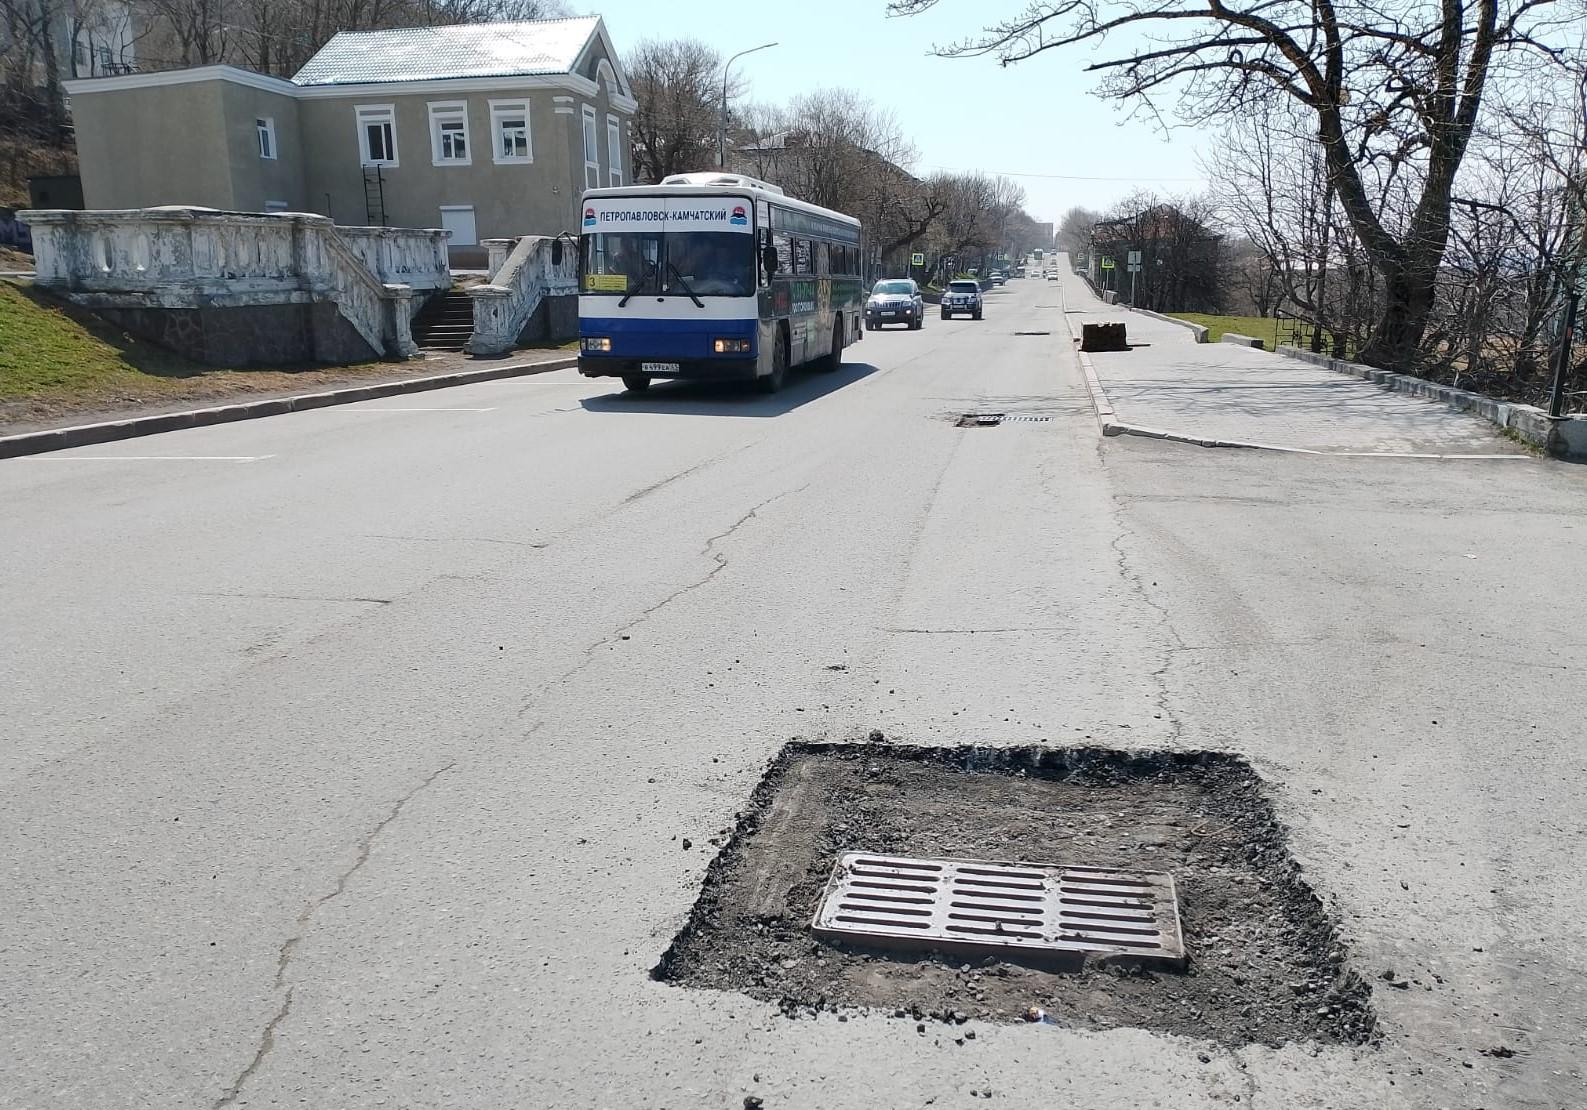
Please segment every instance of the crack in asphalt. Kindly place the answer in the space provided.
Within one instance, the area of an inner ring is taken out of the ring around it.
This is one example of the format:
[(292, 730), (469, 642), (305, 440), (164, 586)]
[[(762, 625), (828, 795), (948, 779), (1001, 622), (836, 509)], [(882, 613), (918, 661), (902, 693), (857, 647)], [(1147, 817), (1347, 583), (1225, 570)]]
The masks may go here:
[(708, 538), (700, 551), (700, 555), (712, 557), (714, 564), (702, 577), (679, 587), (660, 600), (642, 610), (634, 618), (582, 650), (579, 663), (540, 687), (516, 715), (521, 720), (547, 691), (569, 680), (594, 662), (596, 654), (601, 648), (620, 641), (624, 635), (651, 618), (654, 614), (680, 598), (708, 584), (729, 565), (729, 559), (715, 547), (730, 538), (764, 509), (779, 500), (804, 492), (811, 483), (773, 495), (755, 505), (723, 531)]
[(344, 893), (350, 880), (369, 861), (375, 841), (401, 814), (409, 801), (458, 764), (455, 759), (431, 773), (396, 801), (381, 820), (359, 841), (357, 854), (351, 865), (339, 875), (332, 890), (306, 903), (296, 919), (296, 931), (283, 942), (278, 951), (272, 990), (286, 990), (281, 1004), (262, 1030), (252, 1059), (214, 1103), (211, 1110), (220, 1110), (235, 1103), (245, 1086), (271, 1053), (275, 1043), (275, 1031), (291, 1012), (295, 988), (287, 982), (289, 967), (318, 910)]
[(322, 596), (243, 592), (201, 592), (192, 596), (211, 598), (224, 598), (258, 600), (283, 600), (338, 603), (362, 603), (384, 605), (394, 604), (395, 599), (358, 596)]
[(729, 458), (742, 453), (757, 444), (747, 443), (706, 459), (670, 476), (632, 493), (623, 500), (622, 505), (632, 504), (673, 483), (710, 467)]
[(1109, 545), (1116, 557), (1117, 570), (1121, 578), (1132, 587), (1139, 598), (1159, 614), (1162, 624), (1173, 641), (1173, 646), (1161, 648), (1162, 662), (1147, 675), (1156, 688), (1154, 703), (1164, 720), (1168, 721), (1169, 731), (1166, 743), (1171, 744), (1179, 740), (1184, 730), (1183, 722), (1172, 707), (1168, 689), (1167, 674), (1177, 654), (1190, 648), (1174, 625), (1168, 608), (1153, 596), (1139, 573), (1131, 567), (1122, 543), (1126, 537), (1133, 534), (1123, 520), (1123, 507), (1115, 501), (1111, 515), (1115, 524), (1115, 533)]

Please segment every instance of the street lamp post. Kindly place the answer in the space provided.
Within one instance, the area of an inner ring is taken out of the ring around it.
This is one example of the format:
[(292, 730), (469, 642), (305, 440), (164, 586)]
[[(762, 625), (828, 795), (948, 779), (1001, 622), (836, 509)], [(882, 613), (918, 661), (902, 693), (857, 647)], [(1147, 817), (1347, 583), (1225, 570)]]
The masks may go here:
[(724, 65), (720, 106), (718, 145), (718, 166), (725, 169), (725, 143), (727, 124), (727, 100), (729, 76), (729, 70), (734, 61), (748, 54), (776, 46), (778, 42), (772, 42), (744, 50), (730, 57)]

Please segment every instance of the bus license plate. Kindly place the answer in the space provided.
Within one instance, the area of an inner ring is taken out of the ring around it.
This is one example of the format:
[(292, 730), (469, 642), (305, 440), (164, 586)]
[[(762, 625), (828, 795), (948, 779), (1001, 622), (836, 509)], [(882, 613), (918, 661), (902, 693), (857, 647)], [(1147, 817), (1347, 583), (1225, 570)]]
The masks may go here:
[(681, 364), (674, 362), (642, 362), (641, 367), (642, 371), (648, 373), (675, 373), (681, 371)]

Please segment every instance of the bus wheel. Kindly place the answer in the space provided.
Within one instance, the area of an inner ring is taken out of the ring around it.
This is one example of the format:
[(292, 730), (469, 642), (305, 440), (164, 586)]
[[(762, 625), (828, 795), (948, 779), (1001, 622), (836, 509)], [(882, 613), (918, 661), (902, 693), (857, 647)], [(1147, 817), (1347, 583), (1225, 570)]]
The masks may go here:
[(840, 369), (842, 364), (845, 334), (842, 321), (838, 320), (834, 325), (832, 348), (830, 354), (818, 362), (818, 369), (822, 372), (834, 372)]
[(770, 374), (756, 379), (756, 388), (763, 393), (770, 394), (778, 392), (782, 387), (786, 378), (789, 360), (788, 340), (785, 333), (779, 333), (774, 343), (773, 360), (773, 368)]
[(647, 391), (651, 384), (651, 378), (646, 375), (624, 375), (621, 380), (627, 390), (635, 393)]

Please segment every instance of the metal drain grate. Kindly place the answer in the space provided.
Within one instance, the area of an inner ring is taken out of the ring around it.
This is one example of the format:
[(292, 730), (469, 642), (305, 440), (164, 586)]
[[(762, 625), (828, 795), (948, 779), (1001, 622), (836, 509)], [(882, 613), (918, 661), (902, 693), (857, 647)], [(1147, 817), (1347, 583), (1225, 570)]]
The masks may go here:
[(958, 417), (955, 426), (961, 428), (984, 427), (996, 427), (1006, 423), (1031, 422), (1048, 422), (1054, 418), (1048, 415), (1010, 414), (998, 413), (967, 413)]
[(1183, 967), (1185, 955), (1173, 878), (1167, 873), (960, 859), (895, 857), (850, 851), (838, 859), (811, 928), (822, 939), (878, 945), (997, 955), (1012, 951), (1130, 956), (1155, 964)]
[(1012, 334), (1016, 336), (1049, 336), (1053, 333), (1049, 331), (1016, 331)]

